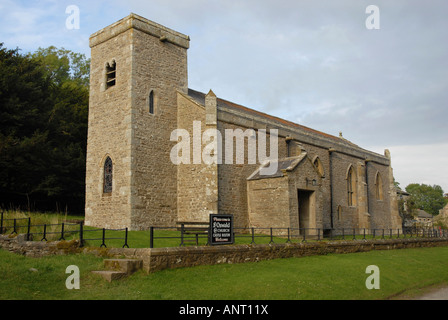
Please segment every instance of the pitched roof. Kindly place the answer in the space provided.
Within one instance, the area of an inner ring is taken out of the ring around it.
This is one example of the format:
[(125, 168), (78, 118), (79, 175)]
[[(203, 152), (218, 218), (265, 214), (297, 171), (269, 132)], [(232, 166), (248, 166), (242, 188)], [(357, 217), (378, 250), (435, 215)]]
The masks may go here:
[[(282, 170), (290, 171), (294, 170), (301, 161), (306, 158), (307, 152), (303, 152), (298, 156), (285, 158), (274, 160), (270, 160), (263, 164), (248, 177), (247, 180), (253, 180), (269, 178), (284, 177)], [(262, 174), (260, 170), (265, 167), (267, 167), (273, 163), (273, 162), (277, 162), (277, 169), (275, 173), (267, 175)]]
[[(217, 108), (227, 108), (233, 110), (239, 111), (251, 115), (256, 115), (261, 117), (287, 126), (291, 128), (298, 128), (312, 134), (315, 134), (321, 136), (343, 143), (348, 144), (354, 147), (360, 147), (355, 144), (341, 137), (337, 137), (305, 126), (277, 117), (234, 103), (217, 97)], [(206, 94), (192, 89), (188, 89), (188, 94), (193, 100), (202, 105), (206, 104), (205, 103), (205, 98)]]
[(433, 218), (433, 215), (430, 214), (423, 210), (419, 209), (418, 211), (417, 209), (417, 216), (420, 218)]

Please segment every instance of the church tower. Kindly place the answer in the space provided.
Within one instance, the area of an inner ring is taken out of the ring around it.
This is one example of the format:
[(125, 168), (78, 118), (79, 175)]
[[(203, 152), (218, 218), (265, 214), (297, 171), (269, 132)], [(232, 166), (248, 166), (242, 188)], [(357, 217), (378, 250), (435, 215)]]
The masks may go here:
[(165, 225), (173, 225), (177, 218), (177, 166), (170, 161), (170, 151), (175, 143), (170, 141), (170, 133), (177, 128), (177, 92), (188, 93), (187, 52), (189, 45), (189, 37), (134, 14), (131, 14), (123, 19), (95, 33), (90, 37), (91, 57), (90, 90), (86, 179), (86, 225), (109, 228), (122, 228), (127, 227), (133, 230), (146, 229), (150, 226)]

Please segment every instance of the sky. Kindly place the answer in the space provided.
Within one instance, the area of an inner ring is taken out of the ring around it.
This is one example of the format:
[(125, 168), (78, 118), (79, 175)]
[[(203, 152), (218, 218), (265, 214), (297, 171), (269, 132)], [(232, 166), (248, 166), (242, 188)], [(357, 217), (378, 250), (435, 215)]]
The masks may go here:
[[(390, 149), (395, 178), (403, 189), (410, 183), (422, 183), (441, 186), (448, 194), (448, 17), (448, 1), (444, 0), (274, 0), (181, 0), (115, 1), (58, 0), (24, 1), (0, 0), (0, 40), (8, 49), (19, 48), (25, 53), (53, 45), (90, 56), (89, 35), (128, 15), (132, 12), (189, 36), (191, 40), (188, 52), (189, 88), (207, 93), (211, 88), (218, 97), (337, 136), (342, 132), (343, 137), (364, 148), (381, 154)], [(70, 5), (79, 9), (79, 26), (74, 25), (73, 14)], [(376, 11), (366, 10), (370, 4), (376, 6)]]

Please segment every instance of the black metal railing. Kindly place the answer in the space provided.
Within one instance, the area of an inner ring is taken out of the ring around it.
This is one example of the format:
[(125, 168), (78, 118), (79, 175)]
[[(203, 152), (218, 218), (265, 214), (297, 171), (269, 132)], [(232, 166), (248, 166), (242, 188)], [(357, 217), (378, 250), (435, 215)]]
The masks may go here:
[[(331, 241), (335, 240), (350, 241), (386, 239), (421, 238), (448, 238), (448, 230), (437, 227), (414, 227), (399, 229), (381, 228), (337, 228), (333, 229), (311, 228), (280, 228), (276, 227), (262, 228), (233, 228), (235, 244), (251, 244), (295, 243), (313, 241)], [(94, 246), (93, 242), (100, 241), (99, 247), (106, 247), (106, 243), (116, 239), (123, 242), (115, 241), (115, 245), (129, 248), (128, 239), (129, 239), (128, 228), (116, 229), (97, 228), (85, 227), (83, 221), (58, 223), (54, 224), (32, 224), (31, 218), (5, 218), (1, 211), (0, 222), (0, 234), (25, 234), (26, 240), (43, 241), (56, 240), (79, 240), (79, 246)], [(183, 225), (176, 227), (149, 227), (149, 240), (147, 244), (150, 248), (161, 247), (186, 246), (190, 244), (197, 245), (209, 245), (208, 228), (198, 228)], [(140, 247), (147, 245), (139, 243)]]
[[(333, 229), (311, 228), (271, 228), (234, 228), (234, 237), (236, 244), (287, 243), (314, 241), (337, 241), (335, 240), (350, 241), (388, 239), (421, 238), (448, 238), (448, 230), (439, 228), (419, 227), (399, 229), (383, 228), (343, 228)], [(154, 249), (156, 240), (164, 240), (173, 239), (178, 241), (177, 246), (184, 246), (190, 243), (197, 245), (209, 245), (209, 238), (207, 232), (186, 232), (187, 229), (182, 226), (177, 234), (171, 233), (167, 236), (166, 231), (176, 229), (169, 227), (150, 227), (150, 232), (149, 247)]]
[[(87, 241), (101, 241), (100, 247), (106, 247), (106, 240), (124, 240), (123, 248), (125, 247), (129, 248), (128, 241), (128, 228), (116, 229), (109, 229), (103, 228), (99, 229), (85, 228), (83, 220), (73, 223), (68, 222), (56, 223), (32, 224), (31, 218), (5, 218), (3, 211), (0, 214), (0, 234), (16, 234), (21, 233), (25, 235), (27, 241), (36, 240), (45, 241), (49, 241), (49, 236), (54, 235), (53, 240), (79, 240), (80, 247), (84, 247)], [(124, 237), (116, 237), (117, 232), (124, 232)], [(93, 234), (92, 237), (86, 237), (86, 234)]]
[[(84, 229), (83, 227), (83, 223), (81, 223), (80, 226), (80, 242), (82, 243), (85, 241), (102, 241), (100, 247), (107, 247), (105, 241), (106, 240), (124, 240), (123, 248), (125, 247), (129, 248), (128, 241), (128, 228), (116, 229), (108, 229), (104, 228), (92, 229)], [(122, 237), (116, 237), (112, 236), (106, 237), (106, 230), (110, 235), (111, 232), (124, 231), (126, 236)], [(89, 233), (97, 233), (99, 230), (101, 233), (101, 237), (90, 238), (86, 238), (85, 235)]]

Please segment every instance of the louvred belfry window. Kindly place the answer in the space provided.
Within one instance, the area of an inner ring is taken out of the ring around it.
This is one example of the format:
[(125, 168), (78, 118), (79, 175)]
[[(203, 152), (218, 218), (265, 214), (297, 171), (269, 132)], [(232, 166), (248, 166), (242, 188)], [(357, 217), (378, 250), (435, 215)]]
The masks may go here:
[(115, 85), (116, 81), (116, 62), (114, 61), (113, 60), (111, 64), (107, 63), (106, 66), (106, 89), (111, 87)]

